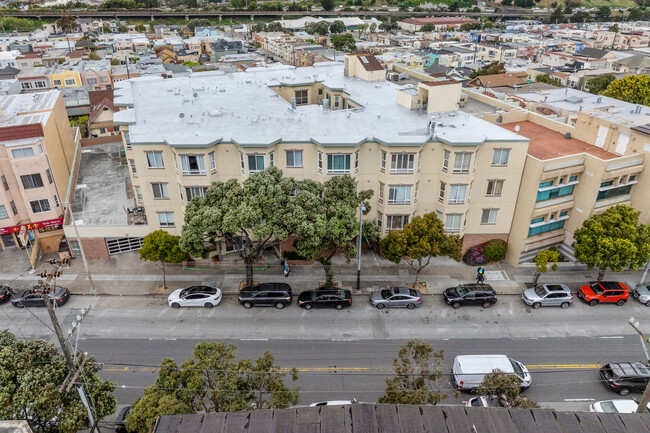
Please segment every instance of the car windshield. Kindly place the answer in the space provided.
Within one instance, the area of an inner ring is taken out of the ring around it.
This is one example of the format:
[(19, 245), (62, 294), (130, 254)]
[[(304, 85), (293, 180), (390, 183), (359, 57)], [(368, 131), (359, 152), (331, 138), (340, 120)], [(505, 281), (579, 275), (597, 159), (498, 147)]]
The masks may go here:
[(471, 401), (471, 406), (475, 407), (479, 407), (483, 406), (480, 397), (477, 397)]
[(603, 412), (608, 413), (616, 413), (618, 412), (613, 402), (611, 401), (602, 401), (600, 404), (601, 407)]
[(462, 296), (466, 295), (469, 291), (464, 285), (461, 285), (456, 288), (456, 291), (458, 295), (458, 296)]
[(514, 371), (516, 375), (522, 378), (524, 377), (524, 372), (519, 363), (519, 362), (516, 361), (512, 359), (510, 359)]
[(597, 295), (603, 294), (604, 290), (599, 284), (595, 283), (596, 284), (592, 284), (591, 287), (592, 291)]
[(381, 291), (381, 296), (383, 299), (387, 299), (391, 297), (392, 294), (390, 290), (386, 289), (385, 289)]
[(538, 296), (543, 297), (546, 295), (546, 290), (542, 287), (536, 287), (534, 291)]

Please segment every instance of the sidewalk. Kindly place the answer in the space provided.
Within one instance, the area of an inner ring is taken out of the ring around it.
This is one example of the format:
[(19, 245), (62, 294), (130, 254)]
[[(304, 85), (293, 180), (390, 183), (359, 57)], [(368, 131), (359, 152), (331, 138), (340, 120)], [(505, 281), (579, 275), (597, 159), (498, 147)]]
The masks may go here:
[[(107, 260), (89, 260), (88, 264), (95, 289), (93, 290), (81, 259), (74, 259), (69, 267), (62, 270), (62, 276), (57, 279), (57, 284), (68, 287), (73, 294), (84, 295), (108, 295), (125, 296), (158, 294), (165, 295), (174, 289), (211, 282), (221, 288), (224, 294), (236, 294), (240, 281), (245, 280), (245, 267), (233, 255), (231, 260), (216, 263), (206, 260), (197, 260), (191, 268), (184, 269), (182, 265), (167, 265), (167, 291), (161, 293), (158, 289), (162, 284), (162, 271), (157, 264), (140, 260), (137, 251), (113, 256)], [(321, 263), (291, 266), (290, 278), (284, 279), (281, 259), (267, 253), (263, 261), (255, 266), (254, 280), (261, 282), (283, 281), (291, 285), (295, 293), (318, 287), (318, 283), (325, 280), (325, 274)], [(415, 274), (407, 264), (403, 263), (398, 266), (379, 257), (371, 252), (363, 252), (362, 257), (361, 280), (361, 294), (367, 294), (369, 289), (415, 282)], [(428, 294), (440, 295), (444, 289), (462, 283), (475, 282), (477, 268), (443, 257), (433, 259), (420, 275), (420, 281), (426, 283)], [(25, 251), (13, 249), (0, 253), (0, 284), (6, 284), (16, 290), (25, 289), (37, 283), (41, 272), (50, 270), (54, 267), (48, 264), (49, 256), (42, 257), (35, 271), (31, 271)], [(515, 268), (504, 262), (486, 265), (486, 283), (491, 285), (499, 294), (519, 295), (525, 287), (525, 283), (532, 281), (535, 268)], [(597, 271), (590, 271), (583, 266), (561, 267), (555, 272), (550, 271), (540, 277), (539, 283), (565, 283), (574, 291), (581, 285), (596, 279)], [(356, 286), (356, 259), (347, 264), (343, 257), (334, 257), (333, 270), (340, 287), (355, 290)], [(625, 282), (631, 288), (636, 287), (642, 275), (641, 271), (607, 272), (605, 279)]]

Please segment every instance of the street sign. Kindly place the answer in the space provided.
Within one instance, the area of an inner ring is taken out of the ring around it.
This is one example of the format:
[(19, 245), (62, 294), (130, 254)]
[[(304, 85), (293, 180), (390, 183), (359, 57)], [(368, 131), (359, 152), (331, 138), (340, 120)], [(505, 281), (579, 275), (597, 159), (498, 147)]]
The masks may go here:
[(63, 217), (47, 220), (33, 223), (29, 223), (15, 226), (0, 228), (0, 235), (15, 233), (17, 233), (24, 239), (27, 230), (32, 230), (55, 226), (63, 225)]

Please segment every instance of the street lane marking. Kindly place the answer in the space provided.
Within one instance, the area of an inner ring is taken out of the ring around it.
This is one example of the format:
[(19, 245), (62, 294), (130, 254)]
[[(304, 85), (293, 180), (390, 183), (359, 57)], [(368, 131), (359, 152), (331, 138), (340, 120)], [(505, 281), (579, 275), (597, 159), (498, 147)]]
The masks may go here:
[(600, 368), (603, 364), (559, 364), (555, 365), (526, 365), (527, 369), (543, 370), (566, 369), (593, 369)]
[(581, 399), (564, 399), (565, 402), (581, 402), (594, 401), (594, 399), (592, 398), (583, 398)]
[(597, 338), (604, 339), (621, 339), (626, 338), (623, 336), (602, 336)]
[[(303, 372), (335, 372), (348, 371), (350, 372), (365, 371), (372, 370), (368, 367), (297, 367), (296, 370)], [(125, 367), (123, 368), (103, 368), (102, 371), (117, 372), (154, 372), (160, 369), (159, 367), (137, 367), (133, 368)], [(279, 371), (284, 372), (291, 372), (293, 368), (280, 368)], [(392, 368), (386, 368), (391, 371), (392, 371)]]
[(268, 341), (268, 338), (243, 338), (239, 340), (242, 341)]

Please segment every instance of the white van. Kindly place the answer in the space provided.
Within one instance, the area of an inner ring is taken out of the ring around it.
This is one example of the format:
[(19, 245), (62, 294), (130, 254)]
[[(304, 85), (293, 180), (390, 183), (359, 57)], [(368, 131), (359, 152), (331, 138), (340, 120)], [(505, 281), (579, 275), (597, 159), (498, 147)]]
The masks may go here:
[(526, 367), (521, 363), (505, 355), (459, 355), (454, 360), (452, 371), (452, 380), (454, 388), (462, 391), (471, 392), (475, 392), (483, 380), (485, 375), (490, 373), (497, 369), (505, 373), (516, 375), (520, 379), (522, 388), (526, 389), (530, 387), (532, 382), (531, 376)]

